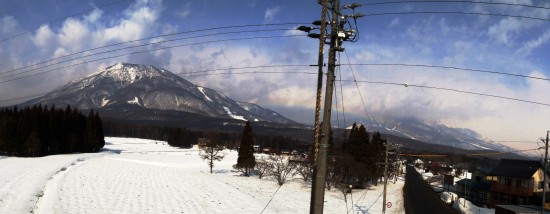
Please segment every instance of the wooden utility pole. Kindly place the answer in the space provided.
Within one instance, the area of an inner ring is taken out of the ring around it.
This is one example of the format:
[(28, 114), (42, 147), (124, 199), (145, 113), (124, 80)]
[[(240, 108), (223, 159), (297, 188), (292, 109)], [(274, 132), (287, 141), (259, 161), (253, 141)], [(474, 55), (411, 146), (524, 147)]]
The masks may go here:
[(386, 143), (385, 157), (384, 174), (384, 180), (383, 197), (383, 206), (382, 213), (385, 213), (386, 211), (386, 195), (387, 189), (388, 171), (388, 162), (389, 144), (389, 139)]
[[(318, 77), (317, 81), (316, 104), (315, 112), (314, 133), (314, 141), (313, 154), (314, 152), (313, 165), (314, 169), (313, 170), (312, 183), (316, 183), (317, 166), (319, 145), (320, 114), (322, 89), (324, 56), (324, 50), (326, 34), (326, 30), (327, 2), (329, 0), (322, 0), (322, 10), (320, 32), (319, 44), (318, 63)], [(316, 191), (312, 189), (311, 194), (310, 207), (310, 211), (313, 212), (314, 204), (316, 195)]]
[(543, 184), (542, 186), (543, 190), (542, 199), (541, 214), (544, 213), (544, 208), (546, 197), (546, 178), (547, 169), (548, 153), (549, 135), (550, 131), (547, 131), (547, 134), (545, 142), (545, 155), (543, 165)]
[(321, 214), (323, 213), (324, 201), (325, 178), (327, 173), (327, 151), (329, 146), (331, 113), (333, 90), (335, 76), (334, 73), (336, 65), (336, 51), (341, 51), (340, 43), (340, 39), (338, 35), (338, 32), (340, 28), (339, 16), (339, 0), (334, 0), (332, 6), (332, 17), (330, 39), (331, 37), (329, 52), (328, 67), (326, 84), (325, 97), (323, 116), (323, 120), (318, 151), (317, 162), (315, 166), (315, 171), (314, 182), (312, 188), (312, 200), (310, 209), (310, 213)]
[(314, 140), (315, 162), (317, 159), (317, 153), (319, 145), (319, 140), (320, 116), (321, 100), (323, 75), (324, 53), (324, 49), (326, 34), (326, 24), (327, 4), (327, 0), (322, 0), (322, 14), (320, 30), (319, 46), (318, 61), (318, 65), (317, 63), (318, 69), (317, 89), (316, 98), (315, 118), (314, 129)]

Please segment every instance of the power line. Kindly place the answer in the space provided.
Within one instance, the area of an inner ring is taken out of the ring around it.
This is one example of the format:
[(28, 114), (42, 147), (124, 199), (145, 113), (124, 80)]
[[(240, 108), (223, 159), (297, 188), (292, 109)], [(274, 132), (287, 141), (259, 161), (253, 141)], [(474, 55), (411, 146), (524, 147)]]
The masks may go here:
[[(261, 66), (253, 66), (239, 67), (223, 68), (207, 70), (192, 72), (185, 72), (175, 73), (173, 74), (182, 77), (191, 77), (217, 75), (226, 75), (233, 74), (237, 75), (248, 74), (278, 74), (282, 73), (287, 74), (306, 74), (308, 75), (317, 74), (317, 72), (307, 72), (285, 71), (279, 71), (281, 72), (273, 71), (261, 71), (239, 72), (230, 73), (196, 74), (198, 72), (218, 71), (223, 70), (233, 70), (257, 68), (264, 68), (268, 67), (272, 68), (276, 68), (300, 66), (310, 66), (308, 65), (271, 65), (267, 66), (263, 65)], [(0, 103), (4, 103), (12, 101), (33, 98), (45, 95), (49, 93), (42, 93), (13, 98), (2, 100), (0, 100)], [(125, 83), (125, 81), (113, 81), (109, 82), (104, 82), (95, 85), (106, 85), (120, 83)], [(62, 90), (55, 90), (51, 92), (61, 92), (71, 90), (75, 88), (79, 88), (79, 86), (75, 86), (73, 87), (69, 87)], [(87, 85), (81, 89), (89, 88), (92, 85)], [(190, 74), (192, 75), (185, 75)]]
[(486, 70), (467, 68), (458, 67), (450, 66), (435, 65), (423, 64), (416, 64), (394, 63), (348, 63), (348, 65), (365, 66), (395, 66), (416, 67), (437, 68), (451, 69), (456, 70), (469, 71), (473, 72), (488, 73), (493, 74), (510, 76), (526, 78), (539, 80), (548, 81), (550, 82), (550, 79), (546, 78), (527, 75), (518, 74), (503, 72)]
[[(343, 85), (341, 81), (339, 81), (340, 85), (341, 100), (342, 102), (341, 101), (342, 105), (341, 103), (342, 109), (342, 113), (344, 125), (344, 127), (346, 126), (346, 122), (345, 109), (344, 99), (343, 90)], [(339, 69), (338, 76), (339, 74), (339, 79), (341, 79), (341, 70)], [(342, 66), (337, 67), (340, 68)]]
[(117, 52), (122, 50), (131, 49), (139, 47), (142, 47), (156, 45), (177, 41), (189, 39), (206, 37), (213, 36), (233, 34), (241, 33), (256, 32), (262, 32), (285, 31), (289, 29), (266, 29), (268, 30), (263, 30), (241, 31), (237, 31), (218, 33), (202, 35), (174, 39), (156, 42), (143, 44), (139, 45), (125, 47), (91, 54), (84, 55), (76, 58), (72, 58), (43, 66), (35, 68), (21, 72), (3, 76), (0, 79), (4, 79), (5, 78), (22, 74), (37, 70), (72, 61), (102, 54)]
[(378, 81), (356, 80), (338, 80), (340, 81), (351, 82), (353, 81), (366, 83), (373, 84), (392, 85), (399, 86), (412, 87), (423, 88), (439, 90), (450, 91), (460, 93), (468, 94), (477, 95), (496, 98), (509, 100), (528, 103), (546, 106), (550, 107), (550, 104), (521, 99), (508, 97), (497, 95), (488, 94), (476, 92), (467, 91), (456, 89), (447, 88), (439, 87), (432, 86), (418, 85), (403, 83), (388, 82)]
[(302, 23), (274, 23), (272, 24), (257, 24), (239, 25), (229, 26), (215, 27), (195, 30), (183, 31), (175, 33), (164, 34), (156, 36), (139, 39), (122, 42), (117, 43), (93, 48), (77, 52), (72, 53), (57, 57), (51, 59), (26, 66), (6, 71), (0, 72), (0, 74), (8, 73), (43, 64), (67, 57), (87, 52), (105, 48), (117, 46), (125, 44), (159, 38), (184, 34), (201, 32), (217, 30), (225, 29), (238, 28), (254, 27), (273, 26), (291, 25), (304, 24)]
[[(357, 82), (357, 81), (354, 70), (353, 69), (351, 65), (350, 65), (350, 69), (352, 73), (353, 78), (359, 94), (367, 117), (372, 124), (372, 119), (368, 113), (368, 111), (365, 102), (361, 93), (361, 91)], [(344, 52), (345, 55), (349, 65), (350, 63), (351, 64), (348, 56), (346, 52)]]
[(120, 1), (113, 2), (111, 3), (105, 4), (95, 7), (92, 9), (82, 11), (74, 13), (70, 15), (59, 18), (52, 21), (47, 22), (31, 28), (20, 33), (8, 37), (1, 40), (0, 39), (0, 43), (2, 43), (9, 40), (14, 38), (25, 34), (38, 29), (49, 24), (58, 22), (67, 18), (73, 17), (91, 11), (95, 10), (97, 8), (103, 8), (113, 6), (117, 4), (119, 4), (123, 2), (127, 2), (129, 0), (122, 0)]
[(288, 73), (297, 74), (310, 74), (308, 75), (317, 74), (319, 73), (315, 72), (289, 72), (283, 71), (279, 72), (275, 71), (251, 71), (249, 72), (231, 72), (221, 73), (205, 74), (187, 75), (181, 77), (185, 77), (202, 76), (214, 76), (221, 75), (246, 74), (290, 74)]
[[(0, 83), (10, 82), (26, 78), (43, 74), (58, 70), (88, 63), (93, 62), (101, 61), (102, 60), (116, 58), (124, 56), (149, 52), (174, 48), (181, 47), (196, 45), (216, 43), (220, 42), (237, 41), (257, 39), (281, 38), (298, 37), (305, 37), (302, 35), (284, 35), (282, 36), (267, 36), (245, 37), (228, 39), (218, 40), (204, 41), (206, 42), (191, 43), (171, 46), (163, 47), (147, 50), (133, 52), (116, 55), (97, 59), (86, 61), (65, 66), (36, 73), (21, 77), (11, 79), (2, 81)], [(78, 59), (80, 58), (75, 58)]]
[(550, 9), (549, 7), (540, 6), (524, 4), (515, 3), (495, 2), (476, 1), (454, 0), (413, 0), (411, 1), (395, 1), (383, 2), (371, 3), (359, 4), (359, 6), (369, 6), (382, 5), (393, 4), (414, 3), (466, 3), (477, 4), (498, 5), (515, 6), (522, 7), (526, 7), (540, 9)]
[(304, 67), (308, 66), (309, 67), (311, 65), (299, 64), (282, 64), (278, 65), (263, 65), (253, 66), (235, 67), (221, 68), (202, 70), (198, 71), (186, 72), (181, 72), (176, 74), (187, 74), (202, 73), (206, 73), (211, 71), (230, 70), (250, 69), (263, 68), (269, 68), (288, 67)]
[(262, 214), (271, 202), (279, 190), (282, 186), (283, 185), (279, 185), (279, 186), (276, 191), (275, 191), (273, 195), (268, 202), (261, 212)]
[(546, 21), (550, 22), (550, 18), (542, 18), (526, 16), (516, 15), (503, 14), (489, 13), (468, 12), (448, 11), (411, 11), (409, 12), (392, 12), (378, 13), (364, 14), (365, 17), (375, 16), (396, 15), (405, 15), (426, 14), (447, 14), (468, 15), (490, 16), (501, 17), (505, 17), (518, 18), (535, 20), (542, 21)]

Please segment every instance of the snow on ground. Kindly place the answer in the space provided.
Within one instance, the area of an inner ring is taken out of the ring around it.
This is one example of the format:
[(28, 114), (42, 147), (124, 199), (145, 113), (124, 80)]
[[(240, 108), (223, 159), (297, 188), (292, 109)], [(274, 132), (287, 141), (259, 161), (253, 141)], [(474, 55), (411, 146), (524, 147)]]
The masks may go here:
[(494, 209), (484, 208), (478, 207), (473, 204), (469, 201), (462, 199), (464, 198), (460, 198), (453, 204), (453, 208), (459, 211), (460, 213), (465, 214), (494, 214), (495, 212), (495, 210)]
[[(244, 177), (232, 170), (232, 165), (236, 163), (237, 155), (235, 151), (225, 151), (226, 156), (223, 161), (215, 163), (214, 174), (210, 174), (207, 165), (198, 155), (198, 149), (180, 149), (171, 147), (164, 142), (151, 140), (124, 138), (106, 138), (106, 145), (103, 151), (99, 153), (56, 155), (38, 158), (0, 157), (0, 213), (229, 213), (295, 213), (308, 213), (309, 207), (311, 185), (302, 181), (299, 177), (292, 178), (280, 188), (272, 178)], [(344, 202), (342, 194), (337, 190), (327, 191), (325, 197), (325, 213), (358, 213), (358, 207), (370, 213), (381, 213), (383, 184), (364, 190), (354, 190), (352, 195), (348, 194), (348, 204)], [(392, 202), (392, 207), (387, 209), (387, 213), (404, 213), (402, 194), (403, 179), (396, 182), (388, 182), (388, 202)], [(353, 199), (354, 207), (350, 206)]]
[[(197, 87), (198, 89), (204, 96), (208, 101), (213, 102), (206, 94), (204, 91), (204, 88), (202, 87)], [(248, 110), (247, 108), (246, 110)]]
[(224, 109), (230, 117), (231, 117), (238, 120), (247, 121), (243, 116), (241, 116), (233, 114), (233, 112), (227, 107), (223, 106)]
[(139, 101), (138, 97), (134, 97), (134, 100), (128, 100), (127, 103), (129, 104), (133, 104), (140, 105), (139, 102)]

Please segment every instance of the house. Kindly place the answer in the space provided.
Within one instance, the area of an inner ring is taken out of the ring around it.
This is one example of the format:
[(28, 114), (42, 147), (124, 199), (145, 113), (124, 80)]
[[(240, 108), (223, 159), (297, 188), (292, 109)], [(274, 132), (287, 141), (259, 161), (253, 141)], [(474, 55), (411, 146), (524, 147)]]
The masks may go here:
[(487, 206), (490, 204), (491, 186), (491, 182), (485, 179), (489, 173), (490, 174), (491, 170), (490, 168), (482, 167), (478, 168), (471, 173), (471, 178), (467, 178), (460, 180), (456, 182), (457, 188), (457, 194), (478, 206)]
[(549, 190), (548, 181), (543, 185), (543, 173), (542, 166), (540, 161), (502, 159), (498, 165), (486, 176), (487, 180), (491, 182), (490, 206), (494, 207), (497, 205), (540, 205), (542, 193), (544, 187), (548, 193)]
[(210, 141), (208, 138), (198, 138), (197, 141), (197, 145), (198, 143), (199, 148), (203, 148), (207, 146), (208, 143), (209, 145)]

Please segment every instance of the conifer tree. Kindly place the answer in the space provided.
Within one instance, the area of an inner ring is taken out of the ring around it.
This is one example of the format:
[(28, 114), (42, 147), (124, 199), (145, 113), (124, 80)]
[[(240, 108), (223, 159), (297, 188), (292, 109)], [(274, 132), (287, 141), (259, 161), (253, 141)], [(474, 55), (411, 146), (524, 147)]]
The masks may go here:
[(97, 138), (96, 144), (95, 146), (99, 149), (104, 147), (105, 145), (103, 128), (103, 124), (98, 112), (96, 110), (95, 115), (95, 120), (94, 118), (97, 133), (96, 134), (96, 140)]
[(243, 133), (240, 144), (237, 163), (234, 167), (237, 169), (241, 170), (244, 174), (245, 176), (249, 176), (251, 171), (255, 167), (256, 163), (254, 155), (252, 129), (249, 121), (247, 121), (243, 131)]

